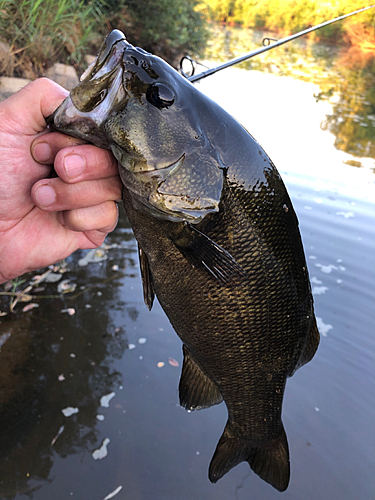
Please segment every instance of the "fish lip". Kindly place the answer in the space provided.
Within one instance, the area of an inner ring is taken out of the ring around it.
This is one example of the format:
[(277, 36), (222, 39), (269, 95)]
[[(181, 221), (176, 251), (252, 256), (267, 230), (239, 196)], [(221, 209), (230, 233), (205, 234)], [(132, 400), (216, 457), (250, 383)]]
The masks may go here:
[[(121, 59), (126, 48), (132, 46), (127, 41), (125, 36), (121, 31), (116, 29), (111, 32), (106, 38), (95, 61), (90, 65), (88, 67), (80, 77), (80, 82), (90, 81), (93, 77), (98, 78), (109, 71), (107, 64), (111, 61), (114, 62), (113, 67), (115, 67)], [(113, 52), (113, 47), (120, 46), (120, 50)]]

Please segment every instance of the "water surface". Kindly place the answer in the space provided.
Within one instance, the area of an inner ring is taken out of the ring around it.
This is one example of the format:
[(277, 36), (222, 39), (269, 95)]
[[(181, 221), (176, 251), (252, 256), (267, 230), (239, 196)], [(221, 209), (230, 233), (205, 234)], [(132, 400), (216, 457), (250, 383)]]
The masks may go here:
[[(150, 313), (143, 302), (136, 244), (124, 214), (117, 229), (108, 238), (98, 262), (81, 265), (88, 252), (78, 252), (68, 260), (62, 279), (77, 286), (71, 293), (57, 294), (57, 283), (45, 284), (45, 290), (36, 293), (39, 307), (22, 313), (23, 303), (15, 306), (15, 313), (0, 317), (0, 498), (20, 500), (80, 499), (101, 500), (112, 497), (121, 500), (249, 499), (268, 500), (280, 498), (280, 494), (257, 477), (244, 462), (213, 486), (206, 478), (209, 462), (227, 420), (224, 405), (189, 414), (179, 407), (177, 389), (182, 359), (181, 344), (157, 302)], [(248, 63), (244, 69), (232, 68), (200, 82), (199, 88), (229, 111), (254, 135), (274, 161), (286, 184), (298, 216), (310, 273), (322, 342), (314, 359), (288, 380), (282, 417), (289, 440), (292, 472), (290, 486), (282, 497), (289, 500), (375, 498), (375, 383), (374, 379), (375, 353), (374, 327), (375, 279), (375, 155), (373, 78), (368, 61), (359, 66), (343, 66), (344, 55), (334, 48), (301, 43), (283, 52), (271, 51), (272, 59)], [(226, 30), (218, 37), (219, 45), (208, 55), (211, 59), (237, 55), (239, 39), (246, 46), (248, 33)], [(7, 312), (10, 299), (1, 296), (0, 309)]]

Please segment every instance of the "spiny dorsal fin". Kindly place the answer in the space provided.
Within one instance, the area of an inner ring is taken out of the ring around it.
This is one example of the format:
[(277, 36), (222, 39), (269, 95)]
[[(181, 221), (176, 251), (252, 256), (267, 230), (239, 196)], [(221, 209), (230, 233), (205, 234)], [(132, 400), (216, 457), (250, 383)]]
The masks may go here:
[(141, 275), (142, 279), (144, 300), (149, 310), (151, 310), (153, 305), (154, 297), (155, 293), (154, 292), (152, 281), (152, 277), (147, 257), (142, 249), (138, 244), (138, 249), (140, 265)]
[(180, 405), (188, 410), (193, 410), (205, 408), (221, 403), (223, 399), (219, 390), (215, 383), (207, 376), (193, 359), (190, 352), (184, 344), (183, 349), (184, 357), (182, 371), (179, 386)]

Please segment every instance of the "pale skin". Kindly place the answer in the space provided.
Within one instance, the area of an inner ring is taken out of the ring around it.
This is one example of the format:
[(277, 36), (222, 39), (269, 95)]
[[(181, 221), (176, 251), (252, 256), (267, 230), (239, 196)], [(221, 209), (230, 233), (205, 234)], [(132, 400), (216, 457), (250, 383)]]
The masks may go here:
[[(102, 244), (107, 234), (116, 227), (118, 216), (116, 201), (121, 200), (121, 185), (115, 160), (111, 153), (62, 134), (48, 131), (45, 119), (56, 109), (68, 93), (62, 87), (47, 79), (43, 78), (34, 81), (4, 101), (0, 103), (0, 284), (28, 272), (42, 268), (60, 261), (78, 249), (96, 248)], [(51, 177), (54, 168), (57, 176)]]

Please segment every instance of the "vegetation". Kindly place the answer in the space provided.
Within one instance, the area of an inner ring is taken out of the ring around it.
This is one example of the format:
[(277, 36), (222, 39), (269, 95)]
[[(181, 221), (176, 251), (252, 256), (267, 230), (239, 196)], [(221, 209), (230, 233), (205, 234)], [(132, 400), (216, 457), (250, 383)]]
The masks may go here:
[[(258, 0), (204, 0), (200, 7), (206, 16), (215, 21), (242, 25), (244, 27), (250, 27), (280, 32), (285, 35), (302, 30), (308, 27), (356, 10), (365, 6), (363, 0), (335, 0), (318, 2), (314, 0), (269, 0), (265, 2)], [(317, 31), (310, 35), (317, 40), (336, 42), (348, 42), (360, 45), (364, 43), (369, 47), (375, 49), (375, 8)]]
[(105, 35), (115, 28), (123, 29), (130, 41), (162, 56), (173, 63), (182, 52), (201, 53), (207, 39), (207, 28), (202, 15), (196, 9), (197, 0), (175, 0), (171, 3), (167, 0), (103, 0), (0, 0), (0, 74), (11, 76), (13, 75), (34, 78), (43, 74), (47, 68), (57, 62), (72, 63), (80, 72), (84, 69), (83, 58), (86, 53), (97, 53)]

